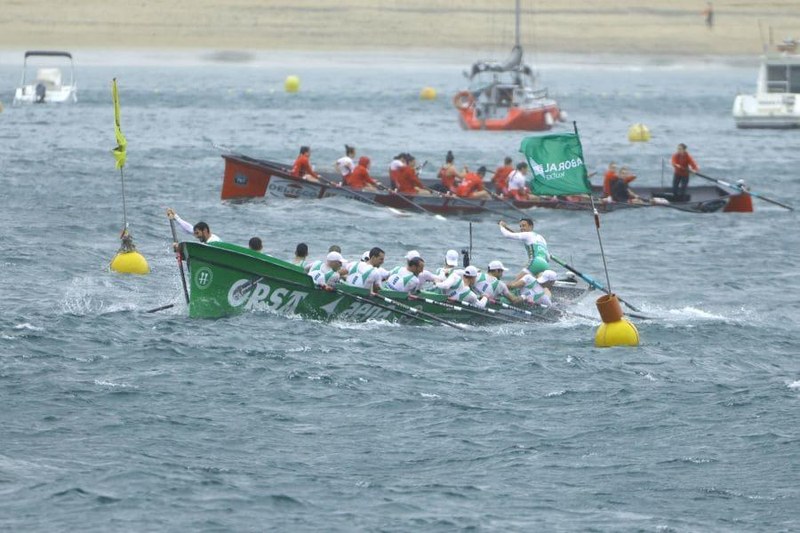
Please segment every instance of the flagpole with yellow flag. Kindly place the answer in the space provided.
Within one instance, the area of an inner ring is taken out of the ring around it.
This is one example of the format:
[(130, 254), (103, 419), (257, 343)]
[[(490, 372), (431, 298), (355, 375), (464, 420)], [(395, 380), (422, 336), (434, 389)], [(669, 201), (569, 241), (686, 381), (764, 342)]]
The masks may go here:
[(128, 227), (123, 167), (126, 161), (127, 141), (120, 128), (120, 111), (119, 98), (116, 77), (112, 82), (112, 98), (114, 106), (115, 134), (117, 146), (111, 151), (116, 161), (116, 167), (120, 172), (122, 192), (123, 212), (123, 228), (120, 236), (121, 242), (120, 248), (110, 264), (111, 270), (121, 273), (136, 274), (147, 274), (150, 270), (146, 259), (137, 251)]

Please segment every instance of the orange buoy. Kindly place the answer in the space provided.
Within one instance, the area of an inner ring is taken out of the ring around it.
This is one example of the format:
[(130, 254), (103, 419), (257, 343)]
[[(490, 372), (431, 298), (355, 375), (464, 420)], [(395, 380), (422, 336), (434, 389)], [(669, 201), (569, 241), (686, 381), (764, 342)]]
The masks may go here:
[(723, 211), (726, 212), (754, 212), (751, 195), (744, 193), (735, 195), (731, 195), (728, 202)]

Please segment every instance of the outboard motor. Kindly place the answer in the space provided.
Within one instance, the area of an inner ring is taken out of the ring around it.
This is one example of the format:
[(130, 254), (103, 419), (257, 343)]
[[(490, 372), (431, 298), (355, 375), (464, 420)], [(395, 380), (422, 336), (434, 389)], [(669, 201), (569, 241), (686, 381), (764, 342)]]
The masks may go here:
[(38, 103), (44, 103), (46, 94), (46, 88), (44, 84), (38, 83), (35, 88), (35, 93), (36, 97), (35, 102)]

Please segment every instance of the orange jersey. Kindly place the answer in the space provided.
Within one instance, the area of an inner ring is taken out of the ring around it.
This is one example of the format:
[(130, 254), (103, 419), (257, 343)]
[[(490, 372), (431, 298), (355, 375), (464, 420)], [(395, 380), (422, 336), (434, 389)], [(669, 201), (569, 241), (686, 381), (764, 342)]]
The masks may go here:
[(361, 189), (368, 185), (376, 186), (376, 182), (370, 175), (367, 168), (360, 164), (344, 179), (347, 185), (355, 189)]
[(458, 174), (454, 167), (450, 166), (445, 166), (440, 169), (439, 173), (439, 177), (441, 181), (445, 188), (449, 191), (455, 191), (456, 187), (455, 181)]
[(410, 166), (400, 168), (395, 179), (398, 191), (404, 194), (415, 194), (417, 187), (422, 188), (423, 186), (416, 174), (416, 172), (414, 168)]
[(317, 177), (316, 173), (312, 169), (309, 156), (305, 154), (300, 154), (297, 158), (294, 163), (292, 170), (292, 174), (297, 177), (303, 178), (302, 177), (308, 174)]
[(514, 171), (514, 166), (502, 166), (497, 168), (493, 177), (491, 181), (495, 184), (496, 191), (501, 192), (501, 193), (507, 191), (508, 187), (508, 178), (510, 173)]
[(691, 156), (686, 152), (681, 153), (677, 152), (672, 157), (671, 162), (675, 170), (674, 175), (682, 177), (688, 177), (690, 168), (695, 171), (698, 171), (698, 166)]
[(481, 177), (474, 173), (468, 173), (456, 190), (456, 194), (460, 197), (470, 197), (473, 193), (484, 190), (483, 182)]

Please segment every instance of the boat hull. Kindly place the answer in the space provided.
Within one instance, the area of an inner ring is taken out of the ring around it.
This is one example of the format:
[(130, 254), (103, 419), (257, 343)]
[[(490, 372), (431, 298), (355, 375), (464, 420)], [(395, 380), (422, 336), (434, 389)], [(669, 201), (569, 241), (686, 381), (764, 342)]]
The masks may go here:
[(800, 94), (766, 93), (754, 95), (738, 95), (734, 101), (733, 115), (737, 128), (788, 129), (800, 127)]
[[(420, 195), (404, 197), (400, 195), (386, 192), (355, 191), (345, 187), (334, 187), (321, 183), (306, 181), (293, 176), (288, 165), (262, 159), (257, 159), (242, 155), (224, 154), (225, 166), (221, 196), (222, 200), (240, 200), (266, 197), (308, 200), (339, 196), (347, 197), (364, 203), (408, 210), (419, 210), (415, 204), (430, 212), (444, 215), (467, 216), (495, 213), (512, 212), (516, 209), (547, 208), (584, 211), (593, 209), (588, 197), (536, 197), (528, 201), (460, 199), (454, 196)], [(711, 185), (689, 187), (686, 200), (665, 205), (648, 203), (638, 204), (596, 201), (595, 206), (601, 212), (655, 207), (702, 213), (717, 211), (726, 207), (731, 195), (722, 188)], [(636, 192), (645, 199), (670, 197), (671, 189), (660, 187), (635, 187)], [(436, 180), (422, 180), (428, 187), (437, 185)], [(593, 190), (594, 196), (600, 196), (602, 188), (596, 185)], [(331, 181), (341, 179), (334, 175), (324, 175)], [(381, 180), (388, 186), (388, 177)]]
[(512, 107), (508, 109), (505, 116), (499, 117), (483, 118), (475, 105), (471, 106), (465, 109), (458, 109), (461, 127), (468, 130), (513, 131), (549, 131), (561, 115), (557, 103), (553, 102), (534, 108)]
[[(381, 291), (382, 295), (401, 303), (397, 306), (370, 295), (369, 290), (345, 286), (335, 291), (319, 289), (301, 268), (273, 257), (228, 243), (206, 244), (186, 242), (180, 244), (182, 253), (188, 264), (190, 293), (189, 316), (195, 318), (217, 318), (246, 312), (263, 311), (327, 321), (336, 319), (360, 322), (371, 320), (384, 320), (394, 322), (419, 322), (409, 307), (444, 320), (461, 323), (488, 323), (497, 321), (491, 314), (448, 304), (446, 298), (441, 294), (425, 293), (425, 297), (440, 303), (430, 303), (420, 299), (409, 299), (407, 294), (393, 291)], [(526, 307), (532, 315), (506, 315), (555, 322), (562, 314), (554, 308)], [(574, 285), (554, 292), (554, 297), (574, 300), (587, 292), (587, 288)]]

